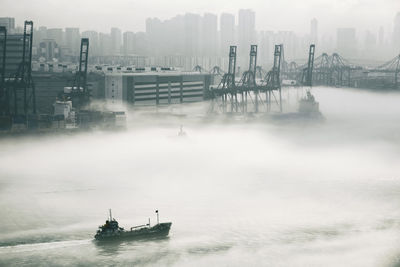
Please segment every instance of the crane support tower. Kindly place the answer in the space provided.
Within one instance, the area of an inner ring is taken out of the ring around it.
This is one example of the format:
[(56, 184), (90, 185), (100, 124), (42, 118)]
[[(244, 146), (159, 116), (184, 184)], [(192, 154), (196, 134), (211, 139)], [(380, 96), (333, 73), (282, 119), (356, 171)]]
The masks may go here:
[(89, 43), (89, 39), (87, 38), (81, 38), (80, 54), (79, 69), (77, 75), (77, 88), (82, 88), (83, 93), (86, 94), (87, 92), (87, 69), (88, 63)]
[(228, 67), (227, 80), (226, 79), (227, 84), (226, 84), (228, 88), (234, 87), (235, 85), (236, 64), (236, 62), (237, 46), (230, 46), (229, 57), (229, 63)]
[(247, 112), (247, 102), (249, 95), (251, 98), (251, 92), (253, 92), (255, 98), (254, 101), (255, 108), (255, 112), (258, 112), (259, 92), (256, 82), (257, 62), (257, 53), (258, 49), (257, 45), (250, 45), (249, 62), (249, 69), (243, 73), (242, 77), (239, 83), (240, 85), (239, 89), (241, 94), (242, 108), (243, 112)]
[(235, 79), (236, 71), (236, 62), (237, 46), (230, 46), (229, 51), (229, 59), (228, 72), (224, 74), (219, 85), (216, 90), (213, 90), (213, 96), (212, 111), (214, 108), (214, 101), (217, 100), (221, 96), (223, 111), (226, 112), (227, 103), (230, 97), (231, 103), (231, 109), (233, 109), (234, 97), (237, 104), (237, 99)]
[(90, 92), (87, 85), (88, 56), (89, 52), (89, 38), (81, 38), (80, 52), (79, 63), (78, 67), (73, 83), (72, 87), (68, 87), (64, 88), (64, 91), (60, 93), (59, 97), (63, 98), (65, 100), (71, 100), (73, 106), (77, 111), (88, 105), (90, 100)]
[[(32, 77), (32, 54), (33, 32), (33, 21), (25, 21), (24, 25), (24, 29), (22, 49), (22, 60), (18, 67), (17, 71), (13, 77), (8, 77), (5, 83), (6, 89), (9, 93), (8, 105), (8, 109), (12, 104), (12, 108), (7, 111), (15, 117), (23, 118), (25, 120), (27, 119), (27, 115), (31, 113), (36, 115), (36, 105), (35, 86)], [(22, 111), (19, 109), (22, 104)]]
[(250, 82), (249, 87), (253, 87), (254, 88), (255, 104), (255, 112), (258, 112), (259, 92), (257, 88), (256, 81), (257, 60), (257, 52), (258, 48), (257, 45), (251, 45), (250, 52), (249, 68), (249, 72), (250, 76), (248, 81)]
[(87, 38), (82, 38), (81, 41), (80, 49), (79, 66), (78, 71), (76, 74), (75, 82), (76, 81), (75, 85), (73, 88), (74, 91), (78, 93), (79, 101), (79, 107), (81, 107), (87, 104), (88, 104), (89, 100), (90, 94), (88, 91), (87, 84), (87, 69), (88, 65), (89, 43), (89, 39)]
[(281, 81), (280, 74), (283, 48), (282, 44), (279, 45), (275, 45), (274, 56), (274, 62), (272, 70), (268, 72), (266, 77), (265, 80), (267, 84), (266, 85), (266, 96), (268, 111), (270, 111), (271, 105), (271, 98), (274, 90), (278, 90), (279, 92), (279, 108), (282, 113), (282, 102), (281, 85)]
[(397, 56), (397, 61), (395, 73), (395, 89), (399, 89), (399, 77), (398, 77), (400, 73), (400, 55)]
[(9, 114), (9, 109), (8, 102), (9, 100), (8, 91), (6, 87), (5, 80), (6, 54), (7, 31), (6, 27), (0, 26), (0, 45), (2, 48), (1, 60), (0, 69), (0, 76), (1, 74), (0, 81), (0, 115), (4, 115)]
[(311, 87), (312, 85), (312, 77), (314, 65), (314, 59), (315, 49), (315, 45), (313, 44), (311, 44), (309, 49), (309, 53), (307, 67), (303, 71), (302, 85)]

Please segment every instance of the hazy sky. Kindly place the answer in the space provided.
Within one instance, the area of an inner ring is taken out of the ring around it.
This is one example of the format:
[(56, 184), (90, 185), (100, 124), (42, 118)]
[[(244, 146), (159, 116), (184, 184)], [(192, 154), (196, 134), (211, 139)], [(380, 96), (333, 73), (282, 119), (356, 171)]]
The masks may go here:
[(256, 11), (256, 24), (257, 30), (293, 30), (298, 33), (308, 33), (310, 20), (314, 17), (318, 19), (321, 32), (326, 31), (330, 32), (339, 27), (356, 27), (362, 32), (368, 29), (376, 32), (381, 25), (391, 31), (395, 14), (400, 11), (400, 0), (255, 0), (145, 0), (0, 0), (0, 16), (8, 16), (15, 17), (17, 25), (21, 25), (24, 19), (32, 19), (36, 26), (59, 27), (80, 27), (82, 31), (90, 29), (107, 32), (110, 28), (115, 26), (124, 30), (145, 31), (145, 18), (150, 17), (158, 17), (162, 19), (167, 19), (176, 15), (189, 12), (202, 14), (208, 12), (219, 14), (225, 12), (236, 14), (240, 8), (249, 8)]

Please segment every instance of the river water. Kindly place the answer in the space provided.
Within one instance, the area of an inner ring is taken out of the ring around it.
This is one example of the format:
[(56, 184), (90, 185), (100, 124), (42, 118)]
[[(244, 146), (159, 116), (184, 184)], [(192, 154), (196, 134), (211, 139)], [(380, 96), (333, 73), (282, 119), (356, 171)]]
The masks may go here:
[[(400, 93), (393, 93), (317, 87), (313, 92), (326, 119), (322, 122), (273, 123), (268, 121), (240, 118), (204, 119), (207, 104), (201, 103), (171, 108), (170, 112), (187, 116), (175, 116), (163, 111), (155, 115), (151, 108), (137, 110), (128, 118), (128, 130), (120, 132), (94, 132), (71, 135), (11, 138), (0, 139), (0, 265), (9, 266), (36, 265), (53, 266), (57, 265), (214, 266), (400, 266)], [(155, 209), (160, 210), (160, 220), (173, 222), (169, 238), (161, 240), (128, 242), (104, 245), (93, 242), (93, 236), (98, 226), (106, 220), (109, 208), (113, 209), (113, 215), (124, 228), (146, 223), (149, 217), (155, 223)], [(187, 137), (176, 136), (182, 123)]]

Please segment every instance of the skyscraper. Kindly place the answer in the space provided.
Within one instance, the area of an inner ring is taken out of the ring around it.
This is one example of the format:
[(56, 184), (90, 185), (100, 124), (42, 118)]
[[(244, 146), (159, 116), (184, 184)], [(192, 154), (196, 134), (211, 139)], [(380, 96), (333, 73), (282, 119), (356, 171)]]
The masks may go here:
[(318, 22), (316, 18), (314, 18), (311, 20), (310, 29), (310, 41), (314, 44), (318, 44)]
[(200, 25), (201, 19), (200, 15), (197, 14), (187, 13), (184, 18), (184, 24), (185, 46), (185, 52), (186, 56), (190, 56), (195, 57), (199, 55), (200, 49)]
[(47, 29), (47, 38), (55, 40), (55, 41), (58, 45), (59, 46), (63, 46), (64, 44), (64, 33), (62, 29), (60, 28), (50, 28), (52, 29)]
[(135, 40), (135, 34), (132, 32), (128, 31), (123, 33), (123, 54), (125, 55), (129, 55), (134, 54)]
[(249, 9), (239, 9), (238, 28), (238, 45), (239, 45), (238, 49), (239, 53), (238, 58), (239, 65), (240, 65), (246, 69), (249, 57), (250, 45), (255, 43), (256, 39), (255, 32), (255, 12)]
[(228, 55), (229, 47), (230, 46), (235, 44), (235, 18), (234, 14), (222, 13), (220, 17), (220, 52), (222, 56), (226, 56)]
[(33, 40), (33, 44), (37, 47), (39, 46), (40, 42), (47, 38), (47, 28), (43, 26), (42, 26), (35, 30), (34, 31)]
[(202, 19), (202, 33), (201, 38), (202, 50), (202, 54), (205, 56), (209, 56), (211, 57), (216, 56), (217, 48), (217, 15), (212, 14), (208, 13), (205, 13)]
[(99, 54), (99, 36), (98, 32), (94, 31), (85, 31), (83, 32), (82, 33), (82, 38), (88, 38), (89, 40), (89, 56), (98, 56)]
[(111, 46), (112, 54), (120, 54), (121, 50), (121, 43), (122, 37), (121, 30), (117, 28), (111, 28)]
[(148, 42), (147, 38), (146, 33), (142, 32), (139, 32), (135, 33), (135, 42), (136, 46), (134, 48), (134, 53), (141, 56), (146, 55), (149, 53), (148, 48)]
[(274, 33), (271, 31), (261, 31), (259, 34), (259, 41), (257, 64), (261, 66), (266, 66), (270, 63), (272, 62), (273, 54), (273, 41)]
[(400, 51), (400, 13), (399, 11), (395, 17), (394, 22), (393, 40), (393, 44), (395, 52), (395, 53), (399, 53)]
[(13, 33), (13, 32), (15, 28), (15, 18), (9, 17), (1, 17), (0, 20), (0, 26), (2, 26), (6, 27), (7, 31), (11, 33)]
[(80, 47), (80, 32), (79, 28), (66, 28), (65, 31), (65, 43), (66, 45), (70, 50), (73, 55), (77, 55), (79, 53)]
[(111, 38), (110, 34), (100, 33), (99, 34), (99, 51), (100, 55), (105, 56), (110, 55), (112, 54), (111, 49)]
[(152, 53), (150, 54), (156, 57), (160, 56), (173, 55), (180, 55), (184, 54), (185, 50), (185, 16), (179, 15), (170, 19), (163, 21), (157, 18), (148, 18), (146, 21), (146, 33), (148, 41), (148, 46), (147, 50)]
[(149, 51), (153, 51), (153, 56), (159, 56), (160, 50), (156, 48), (160, 47), (159, 46), (161, 41), (160, 38), (162, 26), (162, 22), (157, 18), (147, 18), (146, 21), (146, 34), (148, 39)]
[(184, 32), (185, 28), (184, 23), (184, 16), (182, 15), (178, 15), (165, 22), (166, 26), (168, 29), (167, 33), (168, 35), (166, 39), (167, 41), (166, 48), (167, 46), (167, 54), (172, 55), (180, 55), (184, 54), (184, 45), (185, 41)]

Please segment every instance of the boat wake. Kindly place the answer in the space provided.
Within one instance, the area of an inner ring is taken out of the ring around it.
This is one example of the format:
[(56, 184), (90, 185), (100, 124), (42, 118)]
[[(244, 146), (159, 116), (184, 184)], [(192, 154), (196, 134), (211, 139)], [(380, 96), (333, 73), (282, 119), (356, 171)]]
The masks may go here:
[(16, 253), (34, 251), (46, 250), (51, 249), (55, 249), (71, 247), (85, 245), (89, 244), (93, 241), (90, 239), (87, 239), (83, 240), (78, 240), (56, 241), (47, 242), (35, 243), (24, 244), (12, 245), (4, 245), (0, 246), (0, 254)]

